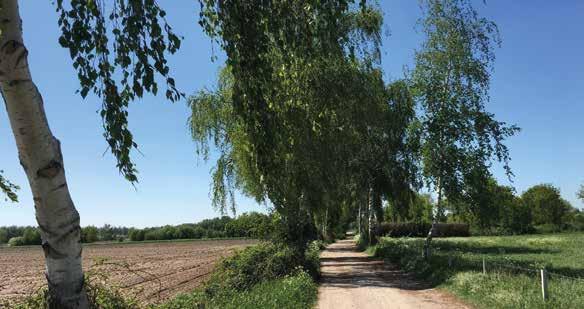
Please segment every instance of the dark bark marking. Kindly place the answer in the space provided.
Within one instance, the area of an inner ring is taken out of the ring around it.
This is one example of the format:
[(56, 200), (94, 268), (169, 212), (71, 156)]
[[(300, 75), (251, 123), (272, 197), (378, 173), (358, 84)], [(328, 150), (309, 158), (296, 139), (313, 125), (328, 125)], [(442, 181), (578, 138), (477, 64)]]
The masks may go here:
[(61, 189), (66, 187), (67, 185), (68, 184), (64, 183), (60, 185), (51, 190), (51, 192), (54, 192)]
[(47, 178), (53, 178), (59, 174), (62, 169), (62, 165), (61, 163), (54, 160), (51, 160), (46, 166), (42, 168), (37, 171), (37, 175), (38, 177)]

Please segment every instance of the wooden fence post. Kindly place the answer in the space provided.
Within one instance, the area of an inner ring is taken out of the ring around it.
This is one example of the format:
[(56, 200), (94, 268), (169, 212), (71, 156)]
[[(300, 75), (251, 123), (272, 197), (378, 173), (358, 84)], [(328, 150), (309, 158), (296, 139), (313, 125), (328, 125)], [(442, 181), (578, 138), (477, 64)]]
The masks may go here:
[(541, 279), (542, 295), (544, 301), (548, 299), (548, 279), (547, 272), (545, 268), (544, 268), (540, 270), (541, 275)]
[(484, 256), (482, 262), (483, 270), (483, 274), (486, 275), (486, 264)]

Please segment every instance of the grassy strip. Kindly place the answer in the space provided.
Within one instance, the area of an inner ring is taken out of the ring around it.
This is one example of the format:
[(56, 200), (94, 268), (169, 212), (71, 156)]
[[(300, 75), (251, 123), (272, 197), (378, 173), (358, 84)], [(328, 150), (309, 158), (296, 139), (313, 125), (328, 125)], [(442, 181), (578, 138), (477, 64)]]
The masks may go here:
[(313, 306), (316, 300), (317, 292), (317, 285), (314, 280), (319, 274), (319, 252), (325, 245), (320, 242), (313, 242), (304, 253), (299, 256), (292, 248), (271, 243), (261, 243), (255, 246), (249, 247), (222, 261), (214, 271), (210, 278), (203, 286), (191, 293), (180, 296), (165, 304), (152, 308), (163, 309), (195, 308), (309, 308)]
[[(543, 235), (495, 237), (483, 237), (439, 239), (433, 241), (433, 252), (431, 258), (427, 261), (421, 258), (423, 239), (410, 238), (396, 239), (383, 238), (378, 245), (368, 248), (369, 252), (378, 257), (382, 257), (398, 265), (403, 269), (431, 282), (437, 286), (445, 289), (480, 308), (584, 308), (584, 280), (566, 278), (561, 276), (583, 277), (584, 263), (580, 257), (579, 251), (584, 247), (584, 234), (562, 234), (560, 235)], [(545, 266), (552, 273), (548, 287), (550, 298), (546, 301), (542, 300), (540, 280), (537, 270)], [(487, 274), (482, 273), (482, 259), (486, 260)]]
[(234, 308), (250, 309), (261, 308), (283, 308), (298, 309), (311, 308), (315, 302), (317, 297), (317, 284), (313, 281), (312, 277), (302, 270), (297, 273), (283, 278), (261, 283), (246, 291), (240, 292), (233, 290), (224, 290), (211, 297), (202, 291), (198, 291), (193, 293), (180, 296), (168, 303), (156, 308), (160, 309), (206, 308), (223, 308), (227, 309)]

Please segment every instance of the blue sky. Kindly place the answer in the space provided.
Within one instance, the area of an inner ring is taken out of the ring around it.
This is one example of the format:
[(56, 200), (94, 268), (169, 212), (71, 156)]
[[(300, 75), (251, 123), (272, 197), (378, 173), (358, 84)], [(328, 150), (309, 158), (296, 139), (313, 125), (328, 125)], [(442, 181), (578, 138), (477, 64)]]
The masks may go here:
[[(101, 102), (93, 96), (83, 100), (75, 93), (78, 83), (67, 51), (58, 46), (57, 16), (50, 1), (20, 1), (23, 28), (33, 77), (44, 99), (46, 112), (53, 132), (61, 141), (70, 190), (81, 217), (82, 225), (101, 225), (105, 223), (140, 227), (198, 221), (219, 214), (210, 206), (210, 164), (195, 156), (194, 147), (187, 131), (188, 110), (183, 102), (169, 103), (162, 97), (149, 97), (134, 103), (130, 110), (130, 125), (144, 156), (136, 153), (134, 157), (140, 171), (140, 182), (135, 189), (120, 176), (109, 153), (102, 135), (101, 121), (97, 112)], [(508, 141), (513, 161), (514, 185), (519, 193), (537, 183), (552, 183), (561, 189), (562, 196), (578, 207), (584, 205), (575, 198), (575, 192), (584, 180), (584, 140), (580, 137), (584, 129), (584, 40), (581, 33), (584, 28), (584, 1), (515, 1), (491, 0), (486, 7), (478, 0), (476, 6), (480, 13), (495, 21), (500, 28), (503, 44), (498, 51), (488, 108), (500, 120), (519, 125), (523, 131)], [(220, 60), (211, 63), (212, 45), (197, 25), (198, 7), (195, 1), (158, 1), (167, 10), (169, 22), (185, 38), (178, 54), (170, 58), (173, 73), (180, 89), (188, 94), (215, 83), (217, 71), (223, 58), (216, 45), (214, 49)], [(422, 36), (413, 29), (420, 13), (417, 0), (396, 1), (380, 1), (385, 16), (387, 35), (384, 39), (382, 64), (388, 80), (401, 77), (405, 65), (412, 66), (414, 50), (420, 45)], [(0, 109), (0, 166), (8, 177), (22, 187), (19, 204), (0, 203), (0, 225), (35, 225), (34, 212), (30, 190), (17, 158), (17, 152), (4, 107)], [(266, 209), (251, 200), (239, 197), (239, 212)], [(496, 166), (492, 170), (501, 183), (509, 184), (500, 168)]]

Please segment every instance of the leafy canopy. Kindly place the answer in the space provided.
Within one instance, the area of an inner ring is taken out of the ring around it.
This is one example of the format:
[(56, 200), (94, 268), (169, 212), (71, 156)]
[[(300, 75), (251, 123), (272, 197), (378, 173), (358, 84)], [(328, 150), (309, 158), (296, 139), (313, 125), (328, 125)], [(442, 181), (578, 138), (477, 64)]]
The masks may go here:
[(128, 127), (128, 107), (131, 101), (143, 97), (144, 93), (158, 94), (158, 85), (157, 76), (164, 80), (166, 90), (165, 95), (168, 100), (177, 101), (183, 96), (176, 87), (166, 60), (167, 55), (175, 53), (180, 47), (181, 39), (175, 34), (165, 18), (166, 14), (154, 0), (116, 0), (112, 1), (98, 0), (89, 1), (81, 0), (70, 0), (68, 7), (63, 0), (56, 0), (56, 9), (59, 15), (58, 23), (62, 33), (59, 39), (60, 45), (68, 49), (80, 82), (79, 94), (85, 98), (90, 91), (103, 100), (100, 114), (103, 120), (104, 135), (111, 151), (117, 161), (117, 166), (121, 174), (131, 182), (137, 182), (137, 171), (130, 157), (131, 150), (138, 147)]

